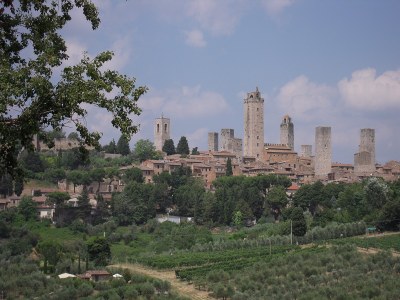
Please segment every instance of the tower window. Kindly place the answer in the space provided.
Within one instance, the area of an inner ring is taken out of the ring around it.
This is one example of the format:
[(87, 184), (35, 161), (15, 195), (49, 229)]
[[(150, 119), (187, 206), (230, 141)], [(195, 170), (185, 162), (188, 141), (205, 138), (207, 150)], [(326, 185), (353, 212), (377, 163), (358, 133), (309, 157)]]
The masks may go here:
[(157, 125), (157, 133), (159, 133), (160, 129), (160, 125), (158, 123)]
[(165, 124), (164, 127), (164, 131), (167, 132), (167, 124)]
[(259, 111), (259, 108), (257, 108), (257, 111)]

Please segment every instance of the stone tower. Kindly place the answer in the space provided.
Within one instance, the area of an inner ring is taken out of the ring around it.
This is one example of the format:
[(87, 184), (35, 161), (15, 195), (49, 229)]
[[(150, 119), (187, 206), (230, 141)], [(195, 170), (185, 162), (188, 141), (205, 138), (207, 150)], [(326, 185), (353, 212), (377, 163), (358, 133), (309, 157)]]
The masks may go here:
[(218, 133), (216, 132), (209, 132), (208, 135), (208, 150), (211, 151), (218, 151), (219, 147), (218, 140)]
[(293, 150), (294, 150), (294, 126), (292, 122), (290, 117), (287, 115), (285, 115), (282, 120), (282, 122), (280, 126), (280, 143), (284, 145), (286, 145)]
[(320, 177), (328, 175), (331, 171), (332, 158), (331, 137), (331, 127), (324, 127), (320, 126), (316, 127), (315, 138), (315, 176)]
[(220, 150), (223, 151), (228, 151), (233, 152), (233, 146), (232, 142), (234, 138), (234, 129), (221, 129), (220, 140)]
[(166, 140), (170, 139), (170, 119), (168, 118), (164, 118), (162, 115), (161, 118), (157, 118), (155, 119), (154, 134), (154, 143), (156, 150), (162, 151), (162, 148)]
[(301, 152), (300, 156), (303, 157), (308, 157), (308, 158), (312, 156), (312, 145), (301, 145)]
[(360, 135), (360, 139), (359, 152), (354, 155), (354, 172), (359, 173), (366, 173), (364, 172), (372, 173), (376, 171), (375, 162), (375, 129), (365, 128), (367, 129), (361, 129)]
[(247, 93), (247, 96), (244, 100), (244, 156), (251, 156), (256, 158), (257, 160), (262, 159), (262, 157), (264, 146), (264, 101), (257, 87), (255, 92)]

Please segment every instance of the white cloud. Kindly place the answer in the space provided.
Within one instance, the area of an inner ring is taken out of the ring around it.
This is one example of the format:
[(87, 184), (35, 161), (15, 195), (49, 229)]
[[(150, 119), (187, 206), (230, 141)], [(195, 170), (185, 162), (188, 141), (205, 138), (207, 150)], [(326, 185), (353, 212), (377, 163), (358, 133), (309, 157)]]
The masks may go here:
[(78, 64), (84, 56), (84, 52), (87, 52), (87, 46), (84, 44), (75, 40), (66, 40), (67, 52), (67, 54), (69, 57), (67, 61), (62, 64), (65, 66), (72, 66)]
[(114, 52), (114, 55), (111, 61), (109, 61), (104, 65), (104, 69), (109, 69), (114, 70), (121, 71), (131, 58), (132, 52), (132, 46), (131, 48), (132, 43), (131, 38), (128, 36), (121, 36), (123, 37), (119, 37), (114, 41), (110, 50)]
[(210, 131), (206, 128), (200, 128), (191, 133), (188, 133), (185, 135), (188, 141), (190, 149), (191, 148), (198, 147), (203, 144), (204, 144), (204, 141), (207, 141), (208, 137), (208, 131)]
[(307, 120), (324, 118), (321, 113), (325, 114), (332, 108), (331, 99), (335, 94), (335, 89), (332, 88), (326, 85), (321, 85), (311, 82), (306, 76), (302, 75), (282, 86), (277, 97), (280, 108), (284, 110), (292, 116)]
[(204, 37), (202, 31), (198, 30), (192, 30), (190, 31), (185, 31), (186, 40), (186, 44), (190, 46), (197, 47), (205, 47), (207, 43), (206, 42), (204, 39)]
[(245, 1), (241, 0), (193, 0), (187, 2), (186, 16), (190, 18), (194, 18), (201, 26), (203, 28), (210, 31), (213, 35), (227, 35), (232, 34), (243, 12)]
[(202, 117), (216, 115), (220, 114), (228, 109), (228, 105), (224, 97), (216, 92), (210, 91), (203, 91), (199, 85), (193, 87), (183, 86), (179, 88), (171, 89), (164, 91), (151, 91), (140, 99), (140, 106), (146, 111), (150, 110), (153, 111), (159, 115), (163, 113), (169, 117), (184, 118)]
[(394, 71), (387, 71), (378, 77), (375, 69), (371, 68), (354, 71), (350, 79), (345, 78), (338, 83), (338, 88), (343, 99), (347, 105), (362, 110), (383, 110), (395, 108), (400, 108), (400, 70)]
[(286, 8), (294, 4), (295, 0), (261, 0), (262, 5), (264, 6), (266, 10), (269, 15), (274, 16), (278, 15)]

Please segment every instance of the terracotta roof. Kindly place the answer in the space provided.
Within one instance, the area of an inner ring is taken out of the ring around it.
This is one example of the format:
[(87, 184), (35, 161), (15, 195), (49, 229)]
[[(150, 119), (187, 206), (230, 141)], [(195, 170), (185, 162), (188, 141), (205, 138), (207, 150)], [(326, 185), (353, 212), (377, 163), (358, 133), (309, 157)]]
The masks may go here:
[(86, 272), (85, 275), (87, 274), (94, 275), (111, 275), (110, 273), (105, 270), (90, 270)]
[(287, 190), (294, 191), (298, 190), (300, 187), (297, 185), (292, 183), (292, 185), (291, 186), (287, 188)]

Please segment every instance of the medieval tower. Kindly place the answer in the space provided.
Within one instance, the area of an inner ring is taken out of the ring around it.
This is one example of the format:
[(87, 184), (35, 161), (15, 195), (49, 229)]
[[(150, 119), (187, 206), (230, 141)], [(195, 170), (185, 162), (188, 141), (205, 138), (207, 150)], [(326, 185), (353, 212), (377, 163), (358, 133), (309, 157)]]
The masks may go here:
[(166, 140), (170, 139), (170, 119), (168, 118), (164, 118), (162, 115), (161, 118), (157, 118), (155, 119), (154, 134), (154, 143), (156, 150), (162, 151), (162, 149)]
[(310, 158), (312, 155), (312, 145), (301, 145), (301, 152), (300, 156), (303, 157)]
[(216, 132), (209, 132), (208, 135), (208, 150), (211, 151), (218, 151), (219, 149), (218, 133)]
[(315, 176), (325, 176), (331, 173), (332, 158), (331, 137), (331, 127), (324, 127), (320, 126), (316, 127), (315, 138)]
[(359, 173), (367, 172), (372, 173), (376, 171), (375, 164), (375, 129), (365, 128), (367, 129), (361, 129), (360, 135), (360, 139), (359, 152), (354, 155), (354, 172)]
[(244, 156), (251, 156), (257, 159), (262, 159), (262, 157), (264, 146), (264, 100), (262, 97), (257, 87), (255, 92), (247, 93), (247, 96), (244, 100)]
[(284, 145), (286, 145), (292, 150), (294, 150), (294, 126), (292, 122), (290, 117), (287, 115), (285, 115), (280, 126), (280, 143)]

